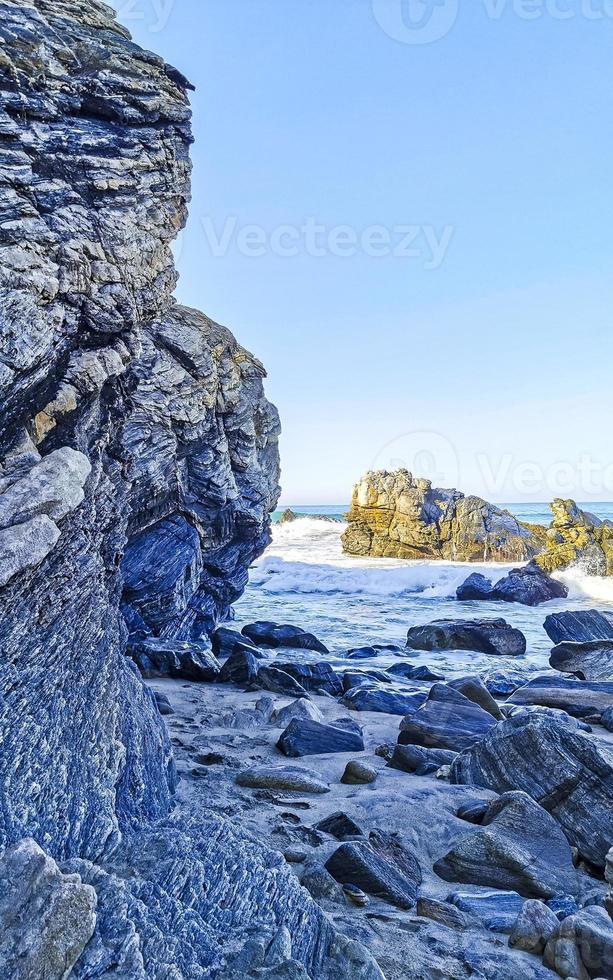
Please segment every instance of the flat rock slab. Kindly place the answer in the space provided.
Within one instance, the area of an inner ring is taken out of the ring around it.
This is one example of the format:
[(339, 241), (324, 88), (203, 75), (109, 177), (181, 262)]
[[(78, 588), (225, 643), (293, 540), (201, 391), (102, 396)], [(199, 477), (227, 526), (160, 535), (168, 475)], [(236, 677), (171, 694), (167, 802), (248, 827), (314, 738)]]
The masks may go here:
[(577, 718), (601, 714), (613, 704), (613, 682), (580, 681), (558, 676), (552, 673), (538, 676), (516, 691), (509, 699), (510, 703), (520, 705), (536, 705), (562, 710)]
[(475, 894), (457, 891), (452, 893), (447, 897), (447, 901), (457, 908), (483, 923), (484, 927), (488, 930), (510, 934), (524, 903), (524, 899), (514, 891), (492, 891)]
[(257, 645), (275, 648), (283, 647), (310, 650), (322, 653), (329, 653), (328, 648), (312, 634), (307, 632), (301, 628), (291, 625), (281, 625), (267, 621), (258, 621), (243, 628), (241, 633)]
[(410, 875), (406, 866), (400, 867), (396, 861), (397, 856), (391, 852), (381, 853), (373, 846), (372, 842), (353, 841), (342, 844), (331, 856), (326, 863), (326, 868), (333, 878), (342, 885), (349, 884), (355, 885), (371, 896), (380, 898), (402, 909), (410, 909), (416, 904), (417, 889), (422, 880), (418, 865)]
[(293, 719), (279, 739), (277, 746), (284, 755), (295, 758), (310, 755), (328, 754), (348, 752), (360, 752), (364, 750), (364, 742), (361, 729), (353, 723), (344, 719), (335, 724), (325, 724), (307, 719)]
[(583, 643), (566, 641), (555, 646), (551, 653), (549, 662), (552, 667), (560, 672), (574, 674), (581, 680), (594, 681), (613, 681), (613, 639), (609, 640), (595, 640)]
[(414, 712), (426, 701), (427, 692), (417, 691), (404, 693), (391, 691), (372, 686), (366, 687), (361, 686), (349, 690), (340, 701), (341, 704), (354, 711), (369, 711), (400, 716), (405, 716)]
[(418, 745), (427, 748), (445, 749), (454, 752), (460, 752), (482, 739), (497, 722), (491, 714), (456, 690), (444, 684), (435, 684), (421, 708), (403, 720), (398, 741), (400, 745)]
[(480, 742), (458, 756), (451, 765), (451, 782), (484, 787), (500, 794), (516, 789), (526, 792), (555, 818), (562, 828), (570, 844), (577, 847), (582, 855), (595, 865), (603, 867), (610, 847), (613, 829), (613, 751), (601, 742), (571, 728), (559, 720), (534, 714), (524, 714), (498, 724)]
[(302, 793), (322, 794), (330, 791), (329, 785), (322, 781), (318, 773), (301, 767), (285, 766), (257, 766), (241, 772), (237, 777), (236, 781), (239, 786), (257, 789), (268, 789)]
[(583, 643), (599, 639), (613, 639), (613, 614), (594, 610), (580, 610), (553, 614), (547, 617), (544, 623), (544, 627), (551, 640), (556, 644), (566, 641)]
[(525, 793), (512, 792), (503, 795), (489, 805), (479, 828), (461, 837), (444, 857), (435, 863), (433, 871), (445, 880), (492, 887), (503, 890), (513, 890), (527, 898), (549, 899), (560, 894), (577, 894), (578, 878), (573, 866), (570, 847), (559, 825), (554, 818)]
[(525, 636), (503, 619), (491, 619), (487, 620), (439, 620), (423, 626), (410, 628), (407, 635), (407, 647), (423, 651), (444, 650), (467, 650), (491, 655), (510, 656), (519, 656), (525, 654), (527, 646)]

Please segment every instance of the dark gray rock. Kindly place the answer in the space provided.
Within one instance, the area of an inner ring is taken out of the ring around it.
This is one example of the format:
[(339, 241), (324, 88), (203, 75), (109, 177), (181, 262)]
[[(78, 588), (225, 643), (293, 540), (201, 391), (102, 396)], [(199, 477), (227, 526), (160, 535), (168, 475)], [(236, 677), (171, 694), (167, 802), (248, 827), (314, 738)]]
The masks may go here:
[(512, 890), (528, 898), (549, 899), (563, 892), (577, 893), (579, 880), (573, 867), (570, 847), (556, 820), (525, 793), (513, 792), (503, 795), (489, 805), (479, 828), (459, 839), (445, 856), (435, 863), (434, 871), (445, 880)]
[(295, 680), (293, 676), (278, 667), (259, 667), (254, 683), (258, 687), (265, 690), (282, 695), (294, 697), (306, 696), (307, 692), (305, 688)]
[(217, 679), (219, 683), (232, 683), (238, 685), (245, 686), (255, 682), (259, 671), (259, 664), (250, 649), (239, 647), (228, 658), (220, 669)]
[(248, 652), (253, 656), (259, 659), (264, 656), (254, 643), (237, 631), (226, 627), (219, 627), (212, 633), (211, 638), (212, 651), (214, 655), (220, 659), (226, 659), (234, 653), (240, 650)]
[(322, 653), (329, 653), (328, 648), (312, 634), (305, 631), (299, 627), (291, 625), (280, 625), (267, 621), (260, 621), (243, 627), (241, 633), (257, 645), (274, 648), (283, 647), (316, 651)]
[(503, 716), (498, 705), (479, 676), (466, 676), (448, 681), (448, 686), (456, 690), (488, 712), (495, 720), (501, 720)]
[(153, 694), (159, 711), (161, 715), (166, 716), (174, 714), (174, 710), (167, 696), (160, 692), (154, 691)]
[(314, 829), (321, 832), (329, 834), (339, 841), (345, 841), (357, 837), (365, 837), (364, 832), (360, 826), (343, 812), (336, 812), (316, 823)]
[(364, 742), (361, 730), (358, 725), (350, 726), (340, 721), (329, 725), (303, 719), (293, 719), (276, 744), (283, 754), (290, 757), (360, 751), (364, 751)]
[(409, 713), (417, 710), (426, 700), (427, 693), (423, 691), (405, 692), (391, 691), (371, 686), (354, 688), (346, 692), (340, 703), (350, 709), (356, 711), (369, 711), (401, 716), (405, 716)]
[(420, 747), (416, 745), (406, 745), (396, 744), (393, 754), (389, 763), (389, 767), (405, 772), (420, 775), (427, 775), (435, 773), (443, 766), (451, 764), (457, 753), (438, 749), (429, 749)]
[(444, 676), (433, 671), (426, 665), (417, 666), (405, 663), (397, 663), (387, 669), (387, 673), (395, 677), (400, 677), (406, 679), (429, 681), (444, 681)]
[(610, 706), (603, 712), (600, 719), (601, 723), (608, 731), (613, 732), (613, 706)]
[(209, 643), (201, 642), (197, 644), (184, 641), (151, 638), (138, 642), (129, 644), (127, 652), (137, 665), (144, 678), (169, 677), (200, 682), (213, 682), (220, 674), (220, 665), (211, 652)]
[(487, 673), (484, 679), (484, 683), (491, 695), (495, 698), (507, 698), (517, 690), (526, 684), (529, 679), (529, 671), (514, 669), (512, 670), (496, 670)]
[(496, 723), (491, 715), (459, 692), (444, 684), (435, 684), (431, 690), (425, 703), (415, 712), (404, 719), (401, 723), (398, 741), (401, 745), (410, 744), (459, 752), (482, 739)]
[(455, 891), (446, 898), (448, 902), (473, 918), (481, 922), (486, 929), (496, 932), (511, 933), (523, 906), (524, 901), (520, 895), (512, 891), (494, 891), (474, 893)]
[(335, 696), (341, 696), (343, 689), (341, 680), (328, 663), (322, 662), (314, 664), (295, 664), (284, 662), (278, 662), (277, 667), (294, 678), (304, 690), (314, 693), (325, 692)]
[(518, 656), (526, 653), (526, 640), (521, 632), (511, 626), (503, 619), (491, 619), (489, 620), (439, 620), (423, 626), (412, 627), (407, 633), (407, 644), (409, 648), (426, 651), (441, 650), (467, 650), (491, 655), (510, 656)]
[(552, 600), (568, 598), (568, 589), (563, 583), (553, 578), (543, 571), (536, 562), (532, 561), (526, 566), (514, 569), (505, 577), (496, 583), (489, 598), (495, 601), (514, 602), (529, 606), (535, 607)]
[(421, 881), (421, 873), (417, 859), (406, 850), (376, 840), (345, 842), (331, 856), (326, 863), (326, 868), (333, 878), (342, 885), (347, 884), (356, 885), (369, 895), (380, 898), (403, 909), (409, 909), (415, 906), (418, 888)]
[(490, 803), (483, 801), (475, 801), (463, 805), (459, 808), (456, 815), (460, 819), (472, 824), (481, 825), (489, 809)]
[(379, 656), (379, 651), (370, 645), (366, 647), (355, 648), (348, 651), (347, 656), (348, 659), (354, 659), (358, 660), (365, 659), (371, 659)]
[(381, 683), (386, 684), (392, 684), (394, 680), (382, 671), (369, 671), (363, 670), (359, 671), (343, 671), (342, 680), (343, 691), (346, 693), (356, 687), (372, 687), (374, 682), (377, 684)]
[(613, 704), (613, 682), (587, 682), (561, 677), (552, 673), (538, 676), (516, 691), (508, 701), (517, 705), (534, 705), (558, 709), (578, 718), (601, 714)]
[(597, 640), (613, 640), (613, 614), (594, 610), (578, 610), (553, 614), (547, 617), (544, 624), (545, 630), (552, 641), (556, 644), (564, 642), (585, 643)]
[(516, 789), (526, 792), (558, 821), (571, 845), (576, 846), (584, 857), (597, 866), (603, 866), (611, 841), (611, 813), (613, 809), (613, 752), (606, 746), (552, 718), (528, 714), (509, 719), (493, 728), (484, 739), (457, 757), (451, 767), (451, 782), (479, 786), (501, 793)]
[(313, 721), (324, 722), (324, 716), (315, 703), (307, 697), (301, 697), (282, 708), (275, 711), (272, 719), (276, 727), (285, 728), (294, 719), (308, 719)]
[(490, 599), (493, 589), (492, 582), (481, 573), (472, 573), (466, 580), (457, 590), (456, 595), (458, 600), (463, 601), (470, 601)]
[(551, 653), (549, 662), (552, 667), (560, 672), (573, 674), (582, 680), (593, 681), (613, 681), (613, 639), (609, 640), (598, 640), (582, 643), (566, 641), (555, 646)]
[(550, 937), (545, 948), (544, 963), (563, 977), (590, 978), (607, 978), (613, 976), (613, 923), (604, 908), (593, 906), (584, 909), (560, 923), (555, 931)]

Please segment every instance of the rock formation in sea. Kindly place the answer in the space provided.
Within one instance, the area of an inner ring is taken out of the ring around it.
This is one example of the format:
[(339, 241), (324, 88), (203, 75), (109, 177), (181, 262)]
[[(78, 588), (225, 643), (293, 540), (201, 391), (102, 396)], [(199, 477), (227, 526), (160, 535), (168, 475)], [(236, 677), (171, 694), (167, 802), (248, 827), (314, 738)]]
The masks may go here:
[[(520, 522), (511, 513), (475, 496), (466, 496), (458, 490), (434, 488), (429, 480), (416, 478), (404, 468), (394, 472), (371, 471), (358, 481), (353, 490), (347, 528), (342, 537), (343, 550), (350, 555), (410, 559), (443, 559), (457, 561), (532, 561), (532, 581), (518, 582), (519, 569), (514, 572), (507, 595), (498, 583), (498, 591), (483, 577), (458, 598), (537, 602), (560, 596), (553, 592), (564, 592), (564, 587), (544, 577), (538, 582), (536, 572), (552, 573), (578, 564), (588, 574), (613, 576), (613, 521), (604, 521), (580, 509), (574, 501), (555, 499), (551, 505), (553, 519), (549, 528)], [(542, 595), (517, 598), (515, 585), (521, 593), (539, 588)]]
[(528, 561), (543, 550), (544, 531), (523, 525), (509, 513), (475, 496), (466, 496), (459, 491), (434, 488), (429, 480), (415, 478), (405, 469), (391, 473), (380, 471), (367, 473), (354, 487), (348, 519), (349, 525), (342, 538), (344, 551), (351, 555), (411, 559), (442, 559), (462, 561)]
[[(352, 943), (338, 938), (276, 856), (238, 835), (231, 825), (197, 812), (191, 820), (171, 816), (176, 780), (170, 742), (156, 700), (125, 653), (129, 638), (157, 657), (211, 655), (208, 634), (245, 586), (248, 566), (269, 540), (269, 513), (278, 501), (278, 417), (263, 393), (264, 368), (223, 327), (172, 300), (176, 276), (170, 246), (186, 219), (190, 188), (190, 112), (185, 78), (156, 55), (137, 47), (106, 5), (96, 0), (0, 1), (1, 320), (0, 325), (0, 843), (7, 850), (0, 871), (3, 897), (7, 880), (29, 919), (29, 949), (2, 943), (2, 976), (35, 977), (39, 957), (63, 964), (56, 977), (74, 962), (74, 977), (205, 978), (224, 968), (227, 942), (239, 950), (254, 925), (263, 937), (287, 926), (292, 957), (318, 978), (330, 975)], [(69, 912), (80, 903), (87, 916), (73, 932), (61, 898)], [(32, 889), (57, 893), (59, 901), (46, 909)], [(363, 976), (381, 976), (366, 958)]]
[(584, 572), (596, 575), (613, 575), (613, 522), (603, 521), (594, 515), (580, 509), (573, 500), (555, 499), (551, 505), (553, 520), (545, 538), (546, 548), (536, 559), (541, 568), (550, 573), (574, 564), (580, 564)]

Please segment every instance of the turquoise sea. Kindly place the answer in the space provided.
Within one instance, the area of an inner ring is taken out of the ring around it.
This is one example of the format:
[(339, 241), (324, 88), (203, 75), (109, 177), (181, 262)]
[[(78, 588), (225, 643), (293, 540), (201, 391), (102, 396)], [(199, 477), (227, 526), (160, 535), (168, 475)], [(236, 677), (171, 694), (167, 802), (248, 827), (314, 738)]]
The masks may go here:
[[(458, 602), (455, 591), (472, 571), (481, 571), (494, 581), (506, 574), (511, 565), (475, 563), (470, 565), (445, 561), (404, 561), (392, 559), (355, 558), (343, 554), (340, 538), (345, 526), (341, 519), (349, 507), (341, 505), (295, 505), (290, 508), (300, 516), (297, 521), (273, 525), (273, 541), (250, 571), (250, 582), (241, 600), (234, 607), (238, 627), (258, 619), (296, 624), (317, 634), (331, 650), (331, 660), (342, 663), (349, 648), (376, 643), (404, 644), (408, 627), (443, 618), (503, 617), (524, 632), (529, 643), (526, 656), (506, 662), (504, 658), (457, 652), (425, 654), (419, 660), (436, 666), (446, 674), (521, 667), (531, 674), (549, 668), (548, 659), (552, 644), (542, 626), (547, 614), (566, 609), (599, 608), (613, 610), (613, 579), (590, 576), (579, 566), (558, 575), (568, 585), (569, 597), (534, 609), (519, 605), (488, 602)], [(546, 504), (510, 504), (507, 508), (522, 520), (548, 525), (551, 518)], [(584, 508), (602, 518), (613, 518), (613, 503), (590, 503)], [(316, 515), (339, 518), (337, 522), (321, 521)], [(385, 667), (383, 656), (378, 664)]]
[[(551, 512), (547, 503), (503, 503), (495, 505), (503, 509), (507, 509), (520, 520), (529, 523), (541, 524), (547, 526), (551, 521)], [(273, 515), (273, 522), (278, 521), (281, 515), (287, 507), (299, 516), (326, 515), (342, 521), (349, 508), (349, 503), (334, 505), (282, 505)], [(613, 502), (592, 502), (579, 505), (582, 509), (586, 510), (602, 519), (613, 519)]]

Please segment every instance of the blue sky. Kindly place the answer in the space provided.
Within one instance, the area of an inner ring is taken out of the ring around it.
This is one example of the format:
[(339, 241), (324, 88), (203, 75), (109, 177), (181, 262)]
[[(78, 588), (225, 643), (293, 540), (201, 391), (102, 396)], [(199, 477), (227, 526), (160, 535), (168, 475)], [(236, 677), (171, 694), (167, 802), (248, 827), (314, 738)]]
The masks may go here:
[[(503, 501), (543, 500), (559, 494), (584, 500), (613, 499), (612, 409), (613, 197), (611, 193), (613, 93), (611, 62), (613, 23), (602, 0), (444, 0), (433, 8), (416, 0), (344, 0), (117, 0), (120, 16), (138, 42), (160, 53), (194, 82), (193, 200), (189, 225), (177, 247), (179, 298), (228, 326), (268, 367), (267, 390), (282, 416), (283, 500), (288, 503), (340, 503), (349, 499), (352, 482), (367, 468), (404, 465), (441, 483)], [(408, 21), (423, 15), (426, 32), (447, 32), (429, 44)]]

